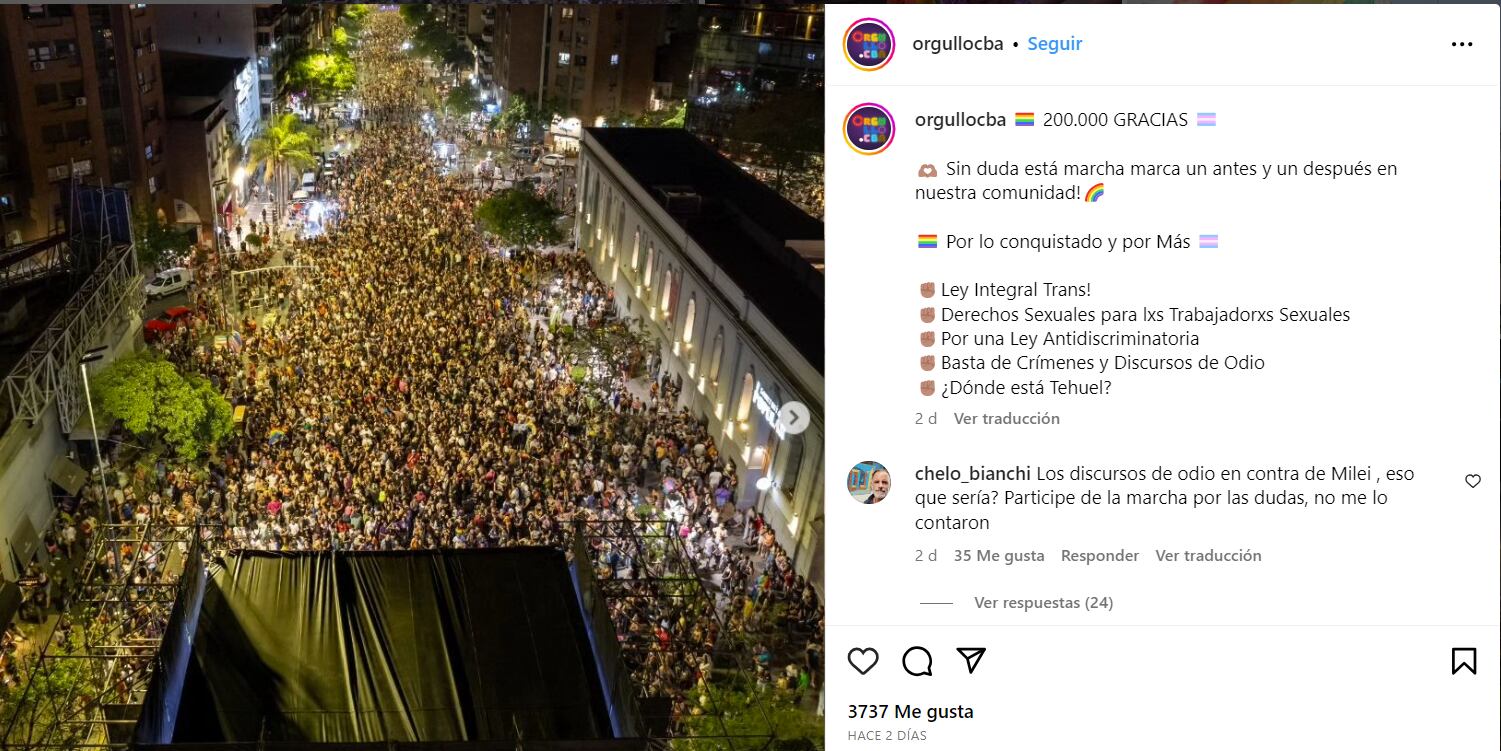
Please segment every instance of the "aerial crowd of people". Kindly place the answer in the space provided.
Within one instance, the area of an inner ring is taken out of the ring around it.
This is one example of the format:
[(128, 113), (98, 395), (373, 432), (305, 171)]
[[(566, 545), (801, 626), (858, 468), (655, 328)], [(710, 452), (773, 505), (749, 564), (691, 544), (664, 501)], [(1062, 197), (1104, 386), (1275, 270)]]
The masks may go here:
[[(770, 528), (753, 510), (737, 507), (738, 470), (699, 418), (677, 406), (682, 385), (650, 358), (645, 379), (565, 344), (574, 329), (606, 325), (617, 318), (611, 292), (573, 248), (516, 248), (497, 254), (477, 230), (473, 210), (485, 196), (470, 179), (439, 174), (414, 81), (423, 78), (420, 62), (399, 51), (401, 27), (394, 14), (374, 14), (357, 55), (362, 119), (334, 193), (343, 214), (331, 231), (278, 250), (284, 269), (237, 276), (234, 287), (223, 283), (229, 274), (270, 264), (272, 250), (219, 257), (200, 271), (192, 301), (198, 318), (156, 345), (181, 368), (207, 376), (241, 413), (233, 437), (208, 460), (164, 460), (117, 475), (105, 500), (128, 522), (156, 515), (204, 530), (209, 550), (357, 551), (550, 545), (585, 551), (607, 597), (623, 655), (643, 695), (671, 700), (675, 717), (713, 711), (702, 688), (718, 671), (739, 670), (800, 696), (817, 685), (821, 670), (822, 608), (814, 588), (797, 573)], [(702, 584), (694, 596), (654, 592), (652, 580), (690, 567)], [(143, 567), (138, 553), (123, 562), (125, 574)]]

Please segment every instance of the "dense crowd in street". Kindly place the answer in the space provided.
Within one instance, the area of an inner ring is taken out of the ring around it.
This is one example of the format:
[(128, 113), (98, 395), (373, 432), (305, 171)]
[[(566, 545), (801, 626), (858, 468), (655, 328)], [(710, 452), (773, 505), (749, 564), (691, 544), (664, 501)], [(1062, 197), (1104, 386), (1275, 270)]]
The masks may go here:
[[(727, 639), (745, 640), (747, 661), (761, 683), (800, 692), (816, 685), (821, 668), (822, 610), (813, 588), (796, 574), (768, 524), (735, 504), (738, 474), (699, 418), (675, 407), (682, 384), (662, 375), (633, 387), (627, 374), (564, 345), (570, 328), (606, 325), (615, 318), (612, 295), (572, 249), (519, 249), (500, 259), (485, 250), (472, 215), (483, 194), (466, 175), (440, 176), (413, 84), (422, 74), (418, 63), (396, 51), (402, 28), (395, 14), (377, 13), (359, 50), (360, 146), (342, 162), (339, 198), (346, 214), (335, 230), (279, 251), (300, 269), (255, 275), (227, 298), (226, 274), (265, 263), (270, 250), (227, 256), (201, 270), (193, 301), (200, 318), (158, 344), (182, 368), (206, 375), (245, 414), (231, 441), (209, 462), (158, 462), (113, 482), (110, 504), (135, 523), (154, 513), (210, 531), (209, 548), (308, 551), (404, 550), (566, 544), (574, 530), (593, 529), (590, 565), (612, 586), (609, 601), (624, 655), (644, 694), (672, 699), (679, 714), (706, 711), (689, 694), (723, 664)], [(703, 597), (655, 597), (645, 577), (669, 558), (667, 544), (691, 560), (706, 583)], [(609, 534), (611, 524), (655, 520), (672, 538)]]

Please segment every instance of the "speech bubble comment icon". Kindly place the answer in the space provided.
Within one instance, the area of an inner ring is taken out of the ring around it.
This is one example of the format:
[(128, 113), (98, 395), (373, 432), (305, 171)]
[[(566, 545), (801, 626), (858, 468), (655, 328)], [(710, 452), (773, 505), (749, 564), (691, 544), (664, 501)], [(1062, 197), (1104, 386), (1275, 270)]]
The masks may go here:
[(931, 654), (926, 648), (919, 646), (910, 647), (904, 654), (902, 662), (904, 670), (910, 675), (919, 677), (924, 676), (932, 677), (932, 665), (933, 659)]

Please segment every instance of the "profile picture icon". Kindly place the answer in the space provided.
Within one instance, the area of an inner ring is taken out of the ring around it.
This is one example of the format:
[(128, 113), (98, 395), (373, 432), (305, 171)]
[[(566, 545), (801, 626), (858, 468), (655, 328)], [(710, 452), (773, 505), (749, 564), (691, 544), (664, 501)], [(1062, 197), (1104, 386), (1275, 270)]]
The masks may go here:
[(857, 502), (868, 505), (876, 504), (886, 499), (891, 487), (891, 474), (881, 463), (874, 461), (862, 461), (854, 466), (850, 471), (847, 482), (848, 491)]
[(890, 28), (886, 23), (875, 18), (862, 18), (852, 23), (847, 29), (845, 35), (845, 54), (848, 61), (859, 70), (872, 71), (882, 68), (889, 62), (894, 52), (894, 39)]
[(890, 112), (881, 105), (873, 103), (862, 103), (850, 109), (844, 120), (844, 137), (848, 145), (857, 153), (864, 155), (874, 155), (885, 151), (890, 145), (894, 137), (894, 120)]

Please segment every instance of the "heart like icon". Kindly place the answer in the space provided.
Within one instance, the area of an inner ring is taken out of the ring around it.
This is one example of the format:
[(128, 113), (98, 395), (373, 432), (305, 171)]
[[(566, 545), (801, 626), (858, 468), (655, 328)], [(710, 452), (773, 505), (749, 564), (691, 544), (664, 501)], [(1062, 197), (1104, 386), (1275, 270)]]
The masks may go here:
[(1481, 480), (1481, 476), (1478, 474), (1469, 474), (1465, 476), (1465, 481), (1469, 487), (1474, 488), (1480, 484)]
[(852, 667), (863, 676), (873, 669), (879, 659), (877, 650), (870, 648), (852, 648), (848, 653), (847, 658)]

